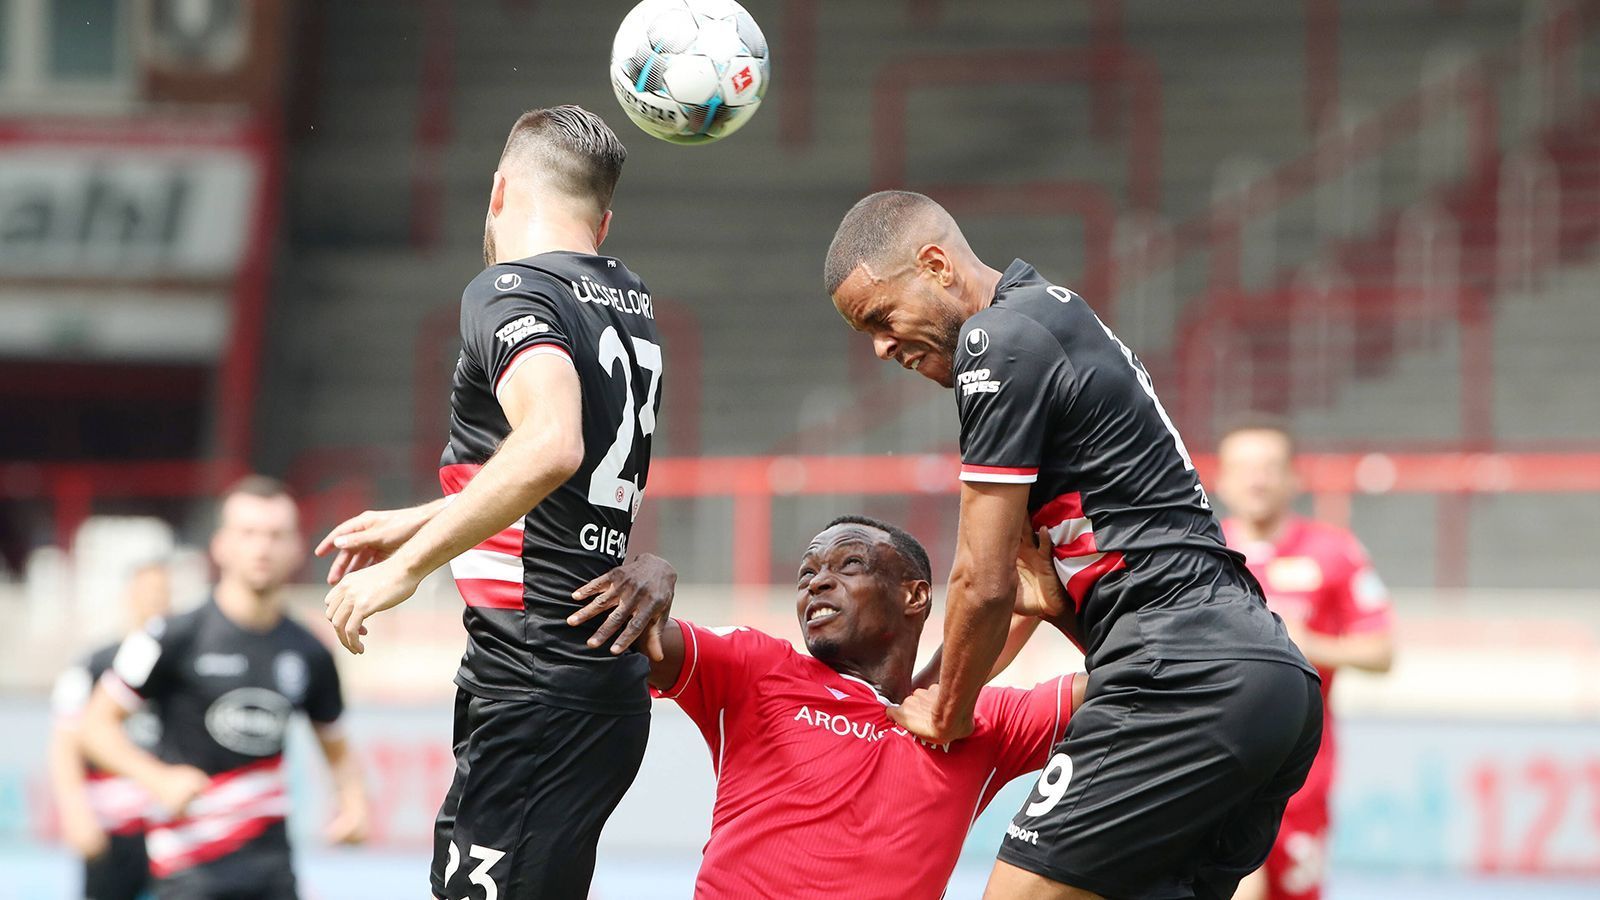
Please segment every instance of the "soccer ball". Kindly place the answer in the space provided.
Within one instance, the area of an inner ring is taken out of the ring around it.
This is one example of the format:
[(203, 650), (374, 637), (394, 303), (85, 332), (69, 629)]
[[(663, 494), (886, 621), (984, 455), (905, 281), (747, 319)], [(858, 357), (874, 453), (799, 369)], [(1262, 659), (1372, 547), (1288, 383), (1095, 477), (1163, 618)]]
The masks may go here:
[(623, 19), (614, 40), (610, 76), (617, 99), (627, 114), (645, 133), (678, 144), (709, 143), (731, 134), (749, 120), (759, 106), (769, 83), (768, 44), (753, 18), (735, 0), (643, 0)]

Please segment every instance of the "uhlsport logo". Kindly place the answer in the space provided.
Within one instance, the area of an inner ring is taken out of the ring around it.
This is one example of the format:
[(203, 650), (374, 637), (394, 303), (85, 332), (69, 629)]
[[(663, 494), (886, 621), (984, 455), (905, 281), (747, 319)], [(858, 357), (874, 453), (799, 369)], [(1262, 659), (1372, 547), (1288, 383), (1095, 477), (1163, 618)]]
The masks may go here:
[(964, 345), (966, 350), (970, 355), (975, 357), (983, 354), (989, 348), (989, 338), (985, 330), (981, 328), (976, 328), (967, 334)]
[(513, 273), (503, 273), (495, 279), (494, 285), (497, 290), (506, 291), (513, 290), (519, 286), (521, 282), (520, 275)]
[(1016, 840), (1028, 843), (1036, 846), (1038, 843), (1038, 832), (1034, 830), (1021, 828), (1014, 823), (1008, 823), (1007, 830), (1007, 839)]

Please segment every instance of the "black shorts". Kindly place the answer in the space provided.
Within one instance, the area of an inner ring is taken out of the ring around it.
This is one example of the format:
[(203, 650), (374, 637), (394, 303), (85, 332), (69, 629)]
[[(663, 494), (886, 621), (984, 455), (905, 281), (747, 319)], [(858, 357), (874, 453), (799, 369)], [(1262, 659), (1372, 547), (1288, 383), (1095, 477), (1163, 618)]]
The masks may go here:
[(107, 849), (98, 856), (85, 861), (84, 900), (137, 900), (150, 885), (149, 867), (143, 833), (128, 835), (109, 835)]
[(155, 883), (155, 897), (159, 900), (298, 900), (296, 881), (287, 856), (283, 854), (280, 862), (270, 867), (250, 864), (256, 860), (231, 860), (227, 862), (245, 864), (221, 865), (211, 864), (175, 874), (159, 880)]
[(1000, 860), (1046, 878), (1118, 900), (1231, 897), (1241, 878), (1263, 864), (1272, 847), (1287, 800), (1303, 783), (1319, 748), (1323, 718), (1319, 681), (1292, 664), (1255, 660), (1157, 661), (1142, 654), (1097, 668), (1090, 674), (1086, 697), (1022, 810), (1013, 818), (999, 851)]
[(533, 701), (488, 699), (457, 691), (454, 728), (455, 776), (436, 821), (430, 881), (435, 897), (536, 897), (542, 900), (586, 899), (601, 829), (637, 774), (648, 738), (649, 712), (615, 716), (556, 707)]

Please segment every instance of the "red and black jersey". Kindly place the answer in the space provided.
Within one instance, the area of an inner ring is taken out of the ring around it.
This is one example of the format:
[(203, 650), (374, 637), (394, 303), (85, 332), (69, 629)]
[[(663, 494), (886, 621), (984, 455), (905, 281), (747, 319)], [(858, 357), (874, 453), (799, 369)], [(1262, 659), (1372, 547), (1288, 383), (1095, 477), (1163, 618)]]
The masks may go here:
[(1051, 529), (1058, 574), (1075, 607), (1073, 627), (1092, 664), (1137, 645), (1164, 659), (1252, 658), (1306, 664), (1264, 605), (1260, 590), (1238, 554), (1228, 549), (1183, 441), (1160, 402), (1144, 366), (1075, 292), (1047, 282), (1029, 264), (1017, 259), (1002, 275), (992, 304), (969, 319), (962, 328), (954, 366), (963, 481), (1032, 484), (1028, 505), (1033, 527)]
[(302, 712), (319, 728), (331, 728), (344, 712), (337, 670), (330, 652), (307, 629), (285, 616), (270, 631), (252, 631), (233, 622), (211, 601), (186, 614), (156, 621), (125, 639), (100, 683), (128, 710), (149, 701), (157, 705), (162, 734), (156, 754), (166, 762), (196, 767), (212, 777), (211, 786), (192, 802), (181, 818), (152, 820), (146, 837), (153, 875), (164, 877), (238, 856), (288, 857), (284, 823), (288, 802), (282, 757), (290, 719)]
[(577, 472), (511, 527), (455, 559), (450, 567), (464, 601), (468, 642), (456, 683), (469, 693), (496, 699), (535, 699), (570, 708), (613, 714), (648, 710), (647, 659), (634, 651), (619, 656), (584, 645), (592, 629), (567, 626), (574, 590), (622, 562), (647, 481), (652, 440), (660, 404), (662, 353), (650, 294), (641, 280), (615, 258), (569, 252), (553, 252), (490, 267), (470, 283), (463, 295), (460, 323), (463, 348), (452, 383), (450, 436), (441, 461), (440, 481), (447, 496), (459, 493), (511, 432), (497, 395), (516, 368), (535, 355), (557, 355), (575, 367), (581, 389), (584, 459)]
[[(154, 803), (146, 791), (131, 779), (113, 775), (85, 760), (87, 798), (98, 822), (107, 833), (115, 835), (142, 834)], [(75, 729), (88, 702), (93, 686), (111, 666), (120, 644), (112, 643), (101, 647), (59, 676), (52, 691), (52, 711), (58, 726)], [(160, 743), (161, 725), (155, 704), (146, 704), (123, 720), (125, 733), (137, 746), (155, 753)]]

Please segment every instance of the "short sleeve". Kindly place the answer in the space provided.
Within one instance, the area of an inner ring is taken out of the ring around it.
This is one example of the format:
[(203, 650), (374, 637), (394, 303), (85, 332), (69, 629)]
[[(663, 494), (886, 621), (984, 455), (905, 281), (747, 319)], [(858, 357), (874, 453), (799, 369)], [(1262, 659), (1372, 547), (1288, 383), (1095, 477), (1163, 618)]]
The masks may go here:
[(682, 620), (675, 620), (683, 635), (685, 655), (682, 668), (675, 683), (665, 690), (652, 692), (657, 698), (673, 700), (705, 731), (717, 728), (719, 715), (735, 702), (740, 693), (748, 688), (754, 678), (794, 652), (790, 644), (746, 627), (707, 628)]
[(971, 482), (1030, 483), (1036, 481), (1048, 431), (1067, 361), (1059, 344), (1038, 322), (1008, 311), (996, 310), (972, 317), (962, 330), (953, 373), (960, 428), (961, 480)]
[(1054, 746), (1064, 737), (1071, 714), (1074, 675), (1068, 674), (1041, 683), (1030, 689), (1010, 688), (987, 688), (982, 695), (979, 713), (990, 720), (1000, 736), (999, 750), (996, 761), (997, 785), (1044, 767)]
[(1352, 535), (1344, 552), (1348, 566), (1346, 579), (1340, 587), (1342, 633), (1366, 633), (1386, 631), (1392, 627), (1393, 611), (1388, 589), (1374, 567), (1364, 547)]
[(163, 699), (177, 686), (177, 638), (165, 619), (158, 618), (150, 621), (144, 629), (132, 632), (123, 641), (117, 651), (110, 668), (101, 677), (100, 682), (125, 709), (133, 710), (145, 701)]
[(308, 661), (310, 677), (303, 706), (306, 715), (319, 730), (325, 734), (327, 728), (339, 720), (344, 711), (341, 683), (337, 668), (332, 656), (323, 646), (317, 644)]
[(502, 265), (488, 269), (468, 287), (468, 302), (463, 304), (462, 334), (464, 350), (485, 374), (497, 398), (507, 379), (527, 360), (537, 355), (550, 354), (572, 360), (572, 349), (568, 329), (564, 326), (558, 289), (546, 276), (513, 266)]
[(86, 665), (76, 665), (61, 673), (56, 680), (51, 693), (51, 707), (54, 718), (60, 723), (68, 723), (76, 721), (81, 715), (87, 705), (94, 683), (93, 675)]

